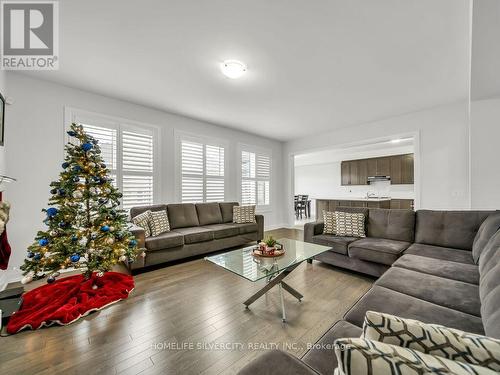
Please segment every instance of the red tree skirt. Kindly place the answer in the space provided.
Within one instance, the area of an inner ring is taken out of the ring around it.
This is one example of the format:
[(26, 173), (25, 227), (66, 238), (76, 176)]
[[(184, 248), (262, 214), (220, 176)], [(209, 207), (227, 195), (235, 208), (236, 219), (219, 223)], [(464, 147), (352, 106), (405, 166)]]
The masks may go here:
[[(7, 333), (14, 334), (26, 328), (35, 329), (55, 324), (64, 325), (69, 324), (90, 313), (126, 298), (134, 287), (134, 281), (132, 276), (114, 272), (106, 272), (103, 277), (97, 277), (94, 273), (89, 280), (84, 280), (83, 275), (79, 275), (63, 278), (52, 283), (39, 287), (24, 294), (21, 309), (10, 318), (7, 327)], [(97, 285), (97, 289), (93, 289), (93, 285)]]

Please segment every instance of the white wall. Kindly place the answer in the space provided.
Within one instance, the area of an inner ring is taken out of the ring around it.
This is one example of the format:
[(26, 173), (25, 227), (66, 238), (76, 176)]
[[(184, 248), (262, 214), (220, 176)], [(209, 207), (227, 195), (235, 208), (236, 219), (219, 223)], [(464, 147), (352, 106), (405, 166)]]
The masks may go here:
[[(4, 146), (0, 146), (0, 174), (7, 174), (7, 166), (5, 150)], [(6, 73), (4, 70), (0, 70), (0, 91), (5, 98), (7, 97), (6, 78)], [(7, 278), (7, 271), (0, 270), (0, 292), (5, 287)], [(6, 123), (10, 122), (9, 121), (8, 115), (6, 115), (5, 118)], [(8, 111), (6, 105), (6, 112)]]
[(468, 143), (468, 104), (465, 100), (448, 105), (378, 121), (345, 128), (319, 135), (315, 134), (308, 137), (286, 143), (284, 148), (285, 178), (288, 183), (289, 190), (284, 195), (284, 206), (288, 208), (288, 223), (293, 223), (293, 155), (311, 150), (325, 149), (340, 145), (353, 144), (371, 139), (375, 140), (385, 137), (397, 137), (408, 134), (418, 134), (415, 152), (416, 160), (415, 168), (416, 178), (420, 183), (416, 188), (416, 204), (418, 208), (449, 209), (462, 209), (470, 207), (469, 196), (468, 171), (469, 160)]
[(471, 102), (471, 207), (474, 209), (500, 209), (500, 154), (499, 150), (500, 130), (500, 97), (491, 99), (474, 101)]
[(9, 108), (9, 124), (6, 128), (6, 151), (8, 155), (10, 173), (18, 179), (17, 183), (9, 188), (6, 194), (12, 206), (9, 234), (13, 250), (10, 267), (17, 267), (22, 263), (27, 247), (32, 241), (37, 230), (42, 227), (42, 218), (41, 209), (47, 206), (49, 195), (49, 183), (58, 178), (63, 155), (64, 137), (63, 122), (65, 105), (72, 107), (160, 126), (161, 130), (161, 158), (162, 176), (161, 202), (175, 202), (174, 160), (175, 156), (174, 129), (226, 140), (230, 144), (227, 151), (228, 169), (227, 200), (238, 200), (238, 189), (237, 172), (239, 168), (237, 150), (238, 142), (260, 146), (272, 151), (273, 161), (272, 205), (270, 211), (264, 213), (267, 227), (279, 226), (283, 221), (283, 216), (280, 210), (282, 184), (282, 143), (234, 130), (118, 100), (13, 73), (8, 74), (9, 95), (16, 101)]

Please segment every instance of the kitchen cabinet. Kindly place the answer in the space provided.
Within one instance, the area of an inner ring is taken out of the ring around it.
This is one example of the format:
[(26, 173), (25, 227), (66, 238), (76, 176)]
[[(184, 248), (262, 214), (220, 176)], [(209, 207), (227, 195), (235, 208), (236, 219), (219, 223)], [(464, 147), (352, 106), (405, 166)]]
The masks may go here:
[(412, 199), (391, 199), (390, 208), (393, 209), (414, 209), (414, 200)]
[(344, 161), (341, 162), (341, 186), (354, 185), (368, 185), (367, 180), (368, 176), (391, 176), (391, 184), (414, 184), (414, 159), (413, 154), (405, 154), (383, 157)]
[(348, 161), (342, 161), (341, 164), (341, 185), (343, 186), (347, 185), (351, 185), (350, 166), (350, 162)]

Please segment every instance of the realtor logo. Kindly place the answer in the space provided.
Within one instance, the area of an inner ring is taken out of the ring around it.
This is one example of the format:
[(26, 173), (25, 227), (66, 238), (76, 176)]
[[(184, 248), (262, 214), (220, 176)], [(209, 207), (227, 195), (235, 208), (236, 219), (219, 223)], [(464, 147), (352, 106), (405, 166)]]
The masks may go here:
[(9, 1), (5, 0), (0, 2), (1, 6), (1, 59), (0, 68), (6, 70), (58, 70), (58, 1)]

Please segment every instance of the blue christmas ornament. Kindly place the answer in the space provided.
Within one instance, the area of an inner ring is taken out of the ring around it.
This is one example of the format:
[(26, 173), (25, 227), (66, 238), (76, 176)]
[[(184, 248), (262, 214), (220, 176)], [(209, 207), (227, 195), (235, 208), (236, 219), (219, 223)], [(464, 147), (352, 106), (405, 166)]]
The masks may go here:
[(73, 167), (73, 171), (76, 172), (82, 171), (81, 170), (82, 168), (78, 165), (77, 165)]
[(34, 253), (30, 251), (29, 253), (28, 251), (27, 257), (29, 258), (33, 258), (35, 254)]
[(129, 247), (135, 247), (137, 245), (137, 241), (134, 239), (132, 239), (129, 243)]
[(99, 180), (99, 184), (103, 184), (106, 183), (107, 179), (105, 177), (101, 177)]
[(78, 237), (75, 235), (73, 235), (71, 239), (74, 243), (75, 242), (78, 241)]
[(100, 177), (98, 176), (94, 176), (92, 177), (95, 182), (99, 182), (100, 181)]
[(45, 238), (43, 238), (39, 240), (39, 244), (40, 246), (44, 246), (48, 245), (49, 241)]
[(88, 151), (92, 149), (93, 147), (92, 143), (83, 143), (85, 144), (81, 144), (83, 145), (81, 146), (83, 150), (87, 152)]
[(101, 227), (101, 231), (106, 232), (110, 231), (109, 230), (109, 226), (107, 225), (105, 225)]
[(80, 256), (77, 254), (73, 254), (70, 258), (71, 262), (78, 262), (80, 260)]
[(60, 189), (59, 188), (58, 193), (60, 196), (64, 196), (65, 194), (65, 190), (64, 189)]
[(72, 130), (68, 131), (67, 130), (67, 134), (70, 136), (74, 137), (78, 134), (74, 131)]
[(57, 208), (51, 207), (47, 209), (46, 212), (49, 217), (54, 217), (58, 212)]
[(69, 163), (68, 162), (64, 162), (63, 164), (62, 162), (62, 168), (65, 169), (69, 167)]
[(40, 253), (35, 253), (33, 258), (35, 259), (33, 260), (37, 260), (37, 261), (41, 259), (42, 257)]
[(58, 223), (58, 225), (61, 229), (62, 228), (66, 227), (67, 223), (63, 221), (62, 221)]
[(49, 276), (47, 279), (47, 283), (51, 284), (52, 283), (56, 280), (55, 279), (53, 276)]

